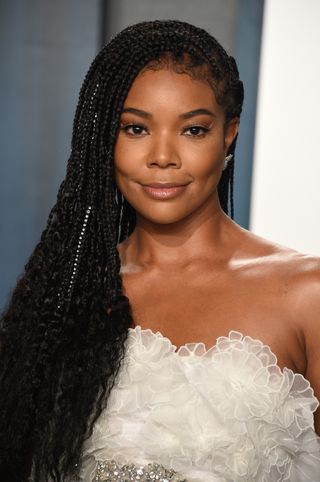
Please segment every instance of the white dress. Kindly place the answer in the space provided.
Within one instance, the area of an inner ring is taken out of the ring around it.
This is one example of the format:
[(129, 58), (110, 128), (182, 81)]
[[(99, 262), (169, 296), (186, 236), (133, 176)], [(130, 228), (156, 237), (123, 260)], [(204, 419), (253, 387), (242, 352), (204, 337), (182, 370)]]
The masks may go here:
[(202, 343), (186, 344), (177, 350), (170, 340), (158, 333), (136, 327), (130, 328), (126, 346), (126, 356), (106, 408), (95, 423), (93, 434), (85, 443), (81, 469), (81, 480), (88, 482), (144, 481), (175, 482), (267, 482), (286, 481), (295, 482), (320, 481), (320, 438), (314, 432), (313, 413), (319, 404), (308, 381), (302, 375), (278, 368), (276, 356), (259, 341), (232, 330), (228, 336), (218, 338), (216, 345), (207, 350)]

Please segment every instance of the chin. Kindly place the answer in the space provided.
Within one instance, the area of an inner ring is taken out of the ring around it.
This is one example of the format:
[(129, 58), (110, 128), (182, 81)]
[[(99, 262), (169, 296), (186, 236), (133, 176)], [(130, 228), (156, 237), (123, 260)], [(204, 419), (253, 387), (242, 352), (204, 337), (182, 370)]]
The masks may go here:
[(186, 218), (190, 213), (178, 213), (169, 212), (169, 210), (168, 209), (166, 213), (156, 213), (155, 210), (149, 213), (144, 212), (144, 213), (140, 212), (136, 209), (137, 216), (146, 221), (150, 223), (161, 225), (171, 225), (179, 222)]

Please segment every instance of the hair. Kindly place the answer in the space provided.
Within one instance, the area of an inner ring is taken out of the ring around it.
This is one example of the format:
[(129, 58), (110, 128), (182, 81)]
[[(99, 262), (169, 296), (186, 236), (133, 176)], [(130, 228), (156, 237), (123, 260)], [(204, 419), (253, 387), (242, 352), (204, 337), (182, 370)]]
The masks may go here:
[[(65, 177), (60, 186), (56, 202), (49, 215), (47, 224), (17, 283), (1, 316), (0, 345), (0, 480), (25, 482), (32, 475), (33, 482), (60, 481), (69, 477), (78, 481), (83, 443), (92, 433), (94, 423), (105, 408), (124, 356), (128, 329), (134, 324), (129, 299), (123, 295), (117, 244), (130, 236), (136, 225), (135, 211), (125, 198), (119, 198), (114, 172), (114, 149), (123, 105), (133, 80), (142, 69), (162, 68), (169, 58), (170, 68), (210, 82), (218, 103), (224, 107), (226, 122), (242, 113), (243, 88), (235, 61), (209, 33), (202, 29), (183, 22), (169, 20), (144, 22), (128, 27), (112, 39), (95, 58), (83, 82), (74, 121), (70, 156)], [(233, 193), (234, 156), (219, 180), (218, 191), (221, 208), (233, 217)], [(227, 152), (234, 155), (236, 139)]]

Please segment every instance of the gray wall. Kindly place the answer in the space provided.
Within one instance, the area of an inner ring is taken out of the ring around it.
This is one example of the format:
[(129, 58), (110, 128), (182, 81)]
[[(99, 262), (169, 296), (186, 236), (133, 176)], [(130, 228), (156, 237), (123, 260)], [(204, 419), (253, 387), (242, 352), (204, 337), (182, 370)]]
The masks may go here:
[(0, 0), (0, 57), (2, 69), (0, 80), (1, 93), (0, 168), (0, 270), (0, 309), (4, 303), (44, 227), (50, 209), (55, 200), (59, 184), (64, 177), (70, 146), (73, 117), (82, 80), (94, 56), (102, 43), (124, 27), (135, 22), (160, 18), (174, 18), (187, 21), (203, 27), (213, 34), (237, 60), (241, 76), (245, 83), (246, 95), (238, 146), (235, 187), (235, 220), (245, 227), (249, 226), (249, 214), (252, 156), (263, 0), (201, 0), (195, 1), (169, 0), (154, 1), (148, 0), (54, 0)]
[(108, 0), (107, 26), (106, 31), (108, 39), (127, 26), (134, 23), (145, 20), (164, 19), (177, 19), (191, 23), (203, 27), (216, 37), (228, 51), (233, 51), (236, 39), (236, 29), (239, 0), (199, 0), (195, 1), (173, 0), (149, 1), (151, 0)]
[(236, 32), (234, 48), (234, 53), (238, 66), (241, 78), (244, 84), (245, 96), (238, 141), (236, 153), (235, 181), (234, 188), (235, 220), (244, 227), (249, 229), (250, 225), (250, 209), (251, 193), (254, 141), (259, 69), (263, 11), (264, 4), (263, 0), (239, 0)]
[(16, 279), (44, 228), (49, 211), (55, 200), (59, 184), (64, 177), (69, 150), (74, 112), (81, 83), (90, 62), (97, 51), (99, 35), (99, 0), (94, 0), (0, 0), (0, 55), (2, 70), (0, 78), (1, 106), (0, 154), (0, 270), (0, 308), (4, 302), (9, 289), (13, 287)]

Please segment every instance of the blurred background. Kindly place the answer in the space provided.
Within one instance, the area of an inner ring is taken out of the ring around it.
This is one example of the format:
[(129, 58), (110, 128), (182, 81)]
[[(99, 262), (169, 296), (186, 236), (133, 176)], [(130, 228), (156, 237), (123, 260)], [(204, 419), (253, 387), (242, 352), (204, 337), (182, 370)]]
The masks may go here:
[(308, 0), (144, 0), (0, 0), (1, 110), (0, 153), (0, 208), (1, 212), (0, 235), (0, 309), (5, 302), (45, 226), (48, 214), (55, 201), (59, 185), (64, 177), (70, 150), (73, 117), (83, 79), (95, 55), (106, 42), (126, 26), (144, 20), (177, 18), (208, 29), (236, 59), (245, 88), (245, 100), (236, 157), (235, 188), (235, 220), (244, 227), (274, 241), (308, 253), (320, 254), (320, 230), (317, 219), (320, 191), (318, 187), (320, 139), (317, 120), (320, 103), (319, 84), (320, 64), (320, 0)]

